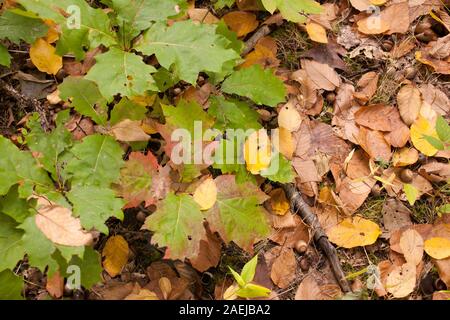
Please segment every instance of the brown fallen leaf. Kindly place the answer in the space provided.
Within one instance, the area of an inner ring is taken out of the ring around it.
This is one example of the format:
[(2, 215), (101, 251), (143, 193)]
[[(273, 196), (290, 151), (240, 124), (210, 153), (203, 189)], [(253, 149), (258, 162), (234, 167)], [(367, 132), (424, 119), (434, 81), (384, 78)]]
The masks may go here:
[(295, 296), (295, 300), (324, 300), (324, 296), (316, 280), (315, 279), (314, 275), (310, 274), (304, 278), (301, 282), (297, 289)]
[(271, 279), (278, 287), (283, 289), (288, 287), (296, 277), (297, 262), (294, 254), (293, 249), (283, 248), (278, 257), (274, 261), (271, 268)]
[(345, 56), (347, 53), (347, 51), (333, 40), (330, 39), (327, 44), (320, 44), (316, 45), (311, 49), (302, 54), (302, 57), (309, 58), (320, 63), (326, 64), (333, 68), (339, 69), (345, 71), (348, 69), (345, 63), (340, 56)]
[(383, 235), (384, 238), (389, 239), (392, 233), (402, 228), (411, 226), (413, 224), (411, 220), (411, 212), (402, 202), (395, 198), (389, 198), (383, 205), (382, 211), (383, 217), (383, 224), (384, 228)]
[(51, 276), (47, 278), (46, 289), (51, 296), (57, 299), (61, 298), (63, 296), (64, 290), (64, 279), (61, 275), (59, 271), (57, 271)]
[(386, 131), (390, 132), (396, 130), (402, 122), (400, 115), (397, 108), (389, 106), (382, 104), (378, 104), (374, 105), (370, 105), (365, 107), (362, 107), (354, 114), (356, 123), (360, 125), (368, 128), (374, 130), (382, 131)]
[(208, 9), (204, 8), (189, 8), (187, 12), (190, 19), (194, 21), (197, 21), (203, 23), (210, 24), (214, 24), (219, 22), (219, 19), (211, 13)]
[(420, 91), (414, 85), (407, 84), (401, 88), (397, 95), (397, 99), (398, 107), (401, 117), (405, 123), (405, 124), (409, 126), (414, 123), (419, 115), (420, 109), (422, 105), (422, 99)]
[(424, 251), (424, 240), (418, 232), (413, 229), (409, 229), (402, 233), (400, 239), (399, 244), (402, 251), (407, 262), (412, 264), (415, 266), (419, 264), (422, 260)]
[(206, 239), (202, 239), (200, 242), (199, 254), (194, 257), (190, 257), (189, 260), (191, 264), (194, 268), (200, 272), (204, 272), (212, 267), (216, 267), (220, 261), (222, 245), (222, 241), (217, 235), (212, 233), (207, 227), (206, 229)]
[(143, 129), (141, 125), (143, 123), (140, 121), (126, 119), (118, 123), (113, 126), (110, 131), (111, 133), (117, 140), (126, 142), (130, 142), (149, 141), (150, 137)]
[(375, 72), (371, 71), (372, 72), (365, 73), (358, 82), (357, 85), (357, 92), (354, 93), (354, 96), (360, 103), (365, 104), (371, 99), (376, 92), (378, 87), (379, 74)]
[(386, 284), (386, 288), (388, 292), (392, 294), (396, 298), (403, 298), (407, 296), (413, 292), (415, 288), (416, 284), (416, 266), (410, 263), (406, 263), (402, 266), (396, 266), (389, 274), (387, 278)]
[(339, 76), (334, 69), (329, 66), (329, 65), (312, 60), (302, 59), (301, 61), (302, 67), (315, 85), (317, 89), (323, 89), (329, 91), (333, 91), (341, 85), (341, 80)]
[(372, 130), (361, 127), (359, 132), (358, 141), (361, 146), (369, 155), (372, 159), (377, 160), (381, 160), (387, 162), (391, 159), (392, 154), (391, 151), (391, 147), (384, 137), (384, 135), (379, 131)]
[(259, 64), (264, 68), (276, 68), (280, 65), (280, 61), (277, 57), (277, 53), (278, 49), (275, 39), (268, 37), (264, 37), (259, 40), (255, 46), (255, 49), (245, 56), (245, 61), (238, 67), (242, 68), (246, 68), (251, 66), (255, 64)]

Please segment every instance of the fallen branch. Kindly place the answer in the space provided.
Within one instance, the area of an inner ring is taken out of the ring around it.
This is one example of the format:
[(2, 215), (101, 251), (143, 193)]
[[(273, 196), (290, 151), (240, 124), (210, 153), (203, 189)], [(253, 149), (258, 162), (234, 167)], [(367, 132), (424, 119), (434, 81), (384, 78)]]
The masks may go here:
[(256, 45), (259, 40), (264, 37), (268, 35), (271, 31), (270, 27), (266, 25), (264, 25), (254, 33), (245, 43), (245, 47), (242, 52), (240, 56), (246, 56)]
[(39, 113), (41, 121), (41, 125), (44, 131), (48, 131), (49, 127), (49, 123), (45, 114), (45, 110), (44, 109), (37, 99), (33, 98), (29, 98), (20, 93), (4, 80), (0, 79), (0, 83), (1, 89), (17, 102), (19, 105), (25, 109), (31, 107), (34, 111)]
[(304, 201), (296, 187), (292, 184), (285, 184), (287, 185), (282, 185), (287, 197), (290, 201), (291, 207), (295, 213), (298, 213), (302, 219), (312, 230), (315, 242), (317, 243), (324, 252), (330, 263), (335, 277), (344, 293), (351, 292), (350, 286), (346, 278), (339, 261), (335, 247), (330, 242), (321, 226), (317, 216), (312, 211), (308, 204)]

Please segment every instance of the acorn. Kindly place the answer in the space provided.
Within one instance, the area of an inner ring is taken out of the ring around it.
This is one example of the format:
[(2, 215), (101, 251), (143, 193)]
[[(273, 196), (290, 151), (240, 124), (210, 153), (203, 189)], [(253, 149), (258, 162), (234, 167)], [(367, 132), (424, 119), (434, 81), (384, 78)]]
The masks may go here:
[(336, 98), (336, 94), (333, 92), (331, 91), (326, 93), (325, 98), (328, 103), (333, 104), (335, 102)]
[(393, 41), (389, 39), (385, 40), (381, 43), (381, 45), (382, 49), (387, 52), (391, 51), (394, 45)]
[(371, 194), (376, 197), (379, 197), (381, 193), (381, 189), (379, 185), (377, 184), (375, 184), (371, 189)]
[(181, 89), (177, 87), (176, 89), (175, 87), (173, 91), (175, 95), (179, 95), (181, 93)]
[(136, 215), (136, 220), (143, 223), (144, 222), (145, 222), (147, 216), (146, 215), (143, 211), (139, 211)]
[(400, 173), (400, 179), (405, 183), (410, 183), (413, 179), (413, 172), (409, 169), (403, 169)]
[(447, 290), (447, 287), (445, 283), (439, 278), (435, 280), (434, 284), (434, 288), (438, 291)]
[(407, 68), (406, 67), (404, 74), (404, 75), (406, 79), (410, 80), (414, 79), (418, 72), (418, 69), (416, 67), (412, 66), (411, 66)]
[(304, 240), (298, 240), (294, 245), (294, 247), (295, 251), (299, 254), (303, 254), (307, 251), (308, 245)]

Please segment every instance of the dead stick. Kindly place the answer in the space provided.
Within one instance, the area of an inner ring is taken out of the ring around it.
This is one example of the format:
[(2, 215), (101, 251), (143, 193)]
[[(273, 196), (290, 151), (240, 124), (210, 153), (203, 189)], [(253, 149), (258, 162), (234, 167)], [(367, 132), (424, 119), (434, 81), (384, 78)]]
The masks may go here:
[(271, 30), (268, 25), (264, 25), (251, 36), (245, 43), (245, 47), (241, 54), (241, 56), (245, 56), (246, 55), (253, 49), (258, 41), (265, 36), (267, 36), (271, 31)]
[(24, 108), (30, 107), (31, 106), (35, 111), (39, 113), (41, 120), (41, 125), (44, 130), (48, 132), (49, 125), (48, 121), (45, 115), (45, 111), (37, 99), (33, 98), (29, 98), (20, 93), (4, 80), (0, 79), (0, 84), (1, 88), (21, 106)]
[(308, 204), (304, 201), (296, 187), (292, 184), (282, 185), (288, 199), (290, 199), (291, 207), (294, 211), (300, 215), (302, 219), (308, 226), (312, 228), (314, 239), (316, 242), (324, 252), (330, 263), (335, 277), (344, 293), (351, 292), (351, 289), (340, 264), (335, 247), (330, 242), (321, 226), (317, 216), (312, 211)]

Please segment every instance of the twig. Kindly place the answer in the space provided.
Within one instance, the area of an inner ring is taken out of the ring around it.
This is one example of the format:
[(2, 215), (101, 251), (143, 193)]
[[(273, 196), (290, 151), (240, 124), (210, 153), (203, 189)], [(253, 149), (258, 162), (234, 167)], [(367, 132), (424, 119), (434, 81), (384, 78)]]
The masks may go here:
[(316, 242), (324, 252), (330, 263), (335, 277), (344, 293), (351, 292), (350, 286), (346, 278), (339, 261), (335, 247), (330, 242), (321, 226), (317, 216), (313, 213), (311, 209), (301, 196), (301, 194), (293, 184), (282, 185), (288, 199), (290, 199), (291, 207), (295, 212), (299, 214), (302, 219), (312, 230)]
[(271, 31), (271, 30), (268, 25), (264, 25), (254, 33), (245, 43), (245, 47), (240, 56), (244, 56), (248, 54), (255, 46), (258, 41), (265, 36), (267, 36)]
[(16, 100), (19, 105), (25, 109), (28, 107), (32, 107), (34, 111), (38, 112), (40, 116), (41, 121), (41, 125), (44, 131), (48, 131), (49, 127), (49, 123), (45, 114), (45, 110), (44, 109), (37, 99), (27, 97), (20, 93), (4, 80), (0, 79), (0, 85), (3, 90), (11, 97)]

